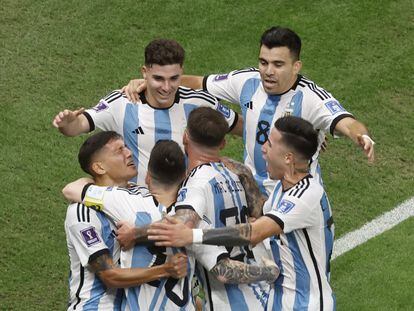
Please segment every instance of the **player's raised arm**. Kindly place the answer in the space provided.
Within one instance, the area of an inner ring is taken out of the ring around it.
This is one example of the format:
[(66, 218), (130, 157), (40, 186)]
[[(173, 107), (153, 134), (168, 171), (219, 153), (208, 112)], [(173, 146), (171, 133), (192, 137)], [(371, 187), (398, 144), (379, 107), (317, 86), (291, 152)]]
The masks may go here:
[(68, 201), (73, 202), (81, 203), (84, 195), (83, 192), (84, 189), (87, 184), (94, 183), (94, 180), (88, 177), (84, 177), (68, 184), (62, 189), (62, 193), (63, 195)]
[(108, 253), (105, 252), (95, 257), (90, 258), (89, 262), (89, 266), (94, 273), (104, 282), (107, 287), (112, 288), (122, 288), (135, 286), (165, 277), (181, 278), (186, 276), (187, 272), (187, 259), (186, 255), (179, 253), (174, 255), (164, 264), (148, 268), (118, 268), (115, 266), (111, 257)]
[(58, 113), (54, 118), (52, 122), (53, 126), (59, 130), (63, 134), (66, 136), (76, 136), (90, 131), (90, 126), (88, 121), (86, 117), (83, 113), (85, 108), (81, 108), (73, 111), (66, 109)]
[(365, 125), (351, 117), (347, 117), (342, 119), (337, 123), (334, 130), (350, 138), (351, 139), (362, 148), (367, 157), (369, 162), (371, 163), (375, 160), (374, 147), (375, 142), (370, 138), (368, 130)]

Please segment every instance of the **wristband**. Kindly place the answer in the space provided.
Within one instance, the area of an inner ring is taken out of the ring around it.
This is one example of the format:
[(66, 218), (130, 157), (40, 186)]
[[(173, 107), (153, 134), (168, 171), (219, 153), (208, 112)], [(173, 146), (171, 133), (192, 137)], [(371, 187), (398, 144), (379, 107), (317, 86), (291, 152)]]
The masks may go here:
[(363, 138), (369, 139), (368, 140), (372, 143), (370, 144), (375, 145), (375, 143), (368, 135), (364, 134), (360, 136)]
[(201, 229), (192, 229), (193, 235), (193, 244), (202, 244), (203, 240), (203, 230)]

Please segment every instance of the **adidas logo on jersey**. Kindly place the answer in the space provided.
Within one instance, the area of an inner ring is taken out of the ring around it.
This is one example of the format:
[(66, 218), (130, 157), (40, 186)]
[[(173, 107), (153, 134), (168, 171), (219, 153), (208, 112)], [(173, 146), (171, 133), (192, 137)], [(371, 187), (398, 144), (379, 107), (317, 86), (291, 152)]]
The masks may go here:
[(138, 134), (144, 134), (144, 132), (142, 128), (143, 127), (138, 126), (140, 127), (137, 127), (134, 131), (133, 129), (132, 133), (140, 135)]
[(252, 110), (253, 108), (253, 102), (251, 101), (248, 102), (243, 105), (247, 108)]

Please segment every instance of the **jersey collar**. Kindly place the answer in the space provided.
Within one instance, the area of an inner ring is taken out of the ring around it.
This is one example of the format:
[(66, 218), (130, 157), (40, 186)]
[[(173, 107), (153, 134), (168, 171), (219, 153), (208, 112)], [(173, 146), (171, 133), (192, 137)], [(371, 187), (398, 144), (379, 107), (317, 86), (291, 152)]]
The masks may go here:
[(142, 104), (146, 104), (152, 108), (156, 110), (167, 110), (171, 108), (174, 104), (178, 104), (180, 99), (180, 89), (177, 89), (177, 91), (175, 95), (174, 101), (172, 105), (168, 107), (162, 108), (155, 107), (150, 104), (147, 100), (145, 96), (145, 90), (140, 93), (139, 92), (139, 97), (142, 103)]

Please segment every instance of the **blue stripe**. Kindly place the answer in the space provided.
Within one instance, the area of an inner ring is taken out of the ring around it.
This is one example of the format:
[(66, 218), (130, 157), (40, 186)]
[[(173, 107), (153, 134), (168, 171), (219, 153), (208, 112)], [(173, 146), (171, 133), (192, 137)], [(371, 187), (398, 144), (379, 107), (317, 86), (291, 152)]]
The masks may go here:
[(291, 233), (285, 234), (288, 241), (290, 251), (293, 257), (293, 264), (296, 275), (296, 279), (295, 300), (293, 308), (295, 310), (306, 309), (308, 308), (310, 293), (310, 276), (308, 270), (301, 254), (297, 240), (294, 232), (289, 232)]
[(127, 290), (127, 295), (126, 299), (130, 310), (139, 311), (140, 309), (138, 302), (138, 299), (140, 291), (140, 286), (136, 287), (130, 288)]
[(284, 280), (284, 270), (280, 257), (280, 252), (278, 242), (276, 238), (274, 237), (270, 237), (270, 245), (274, 261), (278, 266), (280, 270), (280, 274), (278, 278), (276, 280), (274, 284), (273, 306), (267, 306), (267, 310), (282, 310), (282, 303), (283, 289), (282, 285)]
[(320, 165), (318, 159), (319, 157), (315, 160), (318, 161), (316, 168), (316, 172), (318, 176), (320, 185), (324, 186), (322, 185), (324, 185), (322, 178), (322, 174)]
[[(96, 276), (95, 277), (91, 290), (90, 294), (90, 298), (84, 303), (83, 308), (85, 310), (97, 310), (99, 305), (100, 300), (105, 293), (106, 293), (105, 286), (101, 280)], [(101, 223), (101, 236), (104, 242), (108, 248), (111, 256), (113, 255), (114, 241), (114, 234), (112, 233), (112, 229), (108, 220), (101, 212), (96, 212), (97, 217)]]
[(168, 108), (164, 110), (155, 110), (154, 115), (155, 135), (154, 140), (155, 138), (155, 143), (160, 140), (171, 140), (171, 122)]
[[(133, 132), (139, 125), (138, 113), (139, 105), (128, 103), (126, 106), (125, 111), (123, 129), (123, 135), (125, 143), (131, 151), (133, 155), (133, 160), (137, 168), (139, 163), (138, 146), (138, 135)], [(135, 177), (130, 181), (137, 182), (137, 177)]]
[(290, 105), (293, 105), (293, 110), (292, 115), (297, 117), (301, 117), (302, 115), (302, 107), (303, 95), (302, 91), (298, 91), (293, 97), (291, 101)]
[[(263, 140), (268, 137), (272, 124), (276, 109), (280, 100), (281, 96), (270, 95), (266, 101), (265, 105), (261, 109), (259, 117), (257, 126), (256, 135), (260, 137)], [(254, 166), (256, 170), (255, 176), (256, 182), (257, 182), (262, 193), (268, 196), (268, 195), (263, 185), (263, 181), (268, 178), (268, 175), (266, 167), (266, 162), (262, 154), (262, 148), (263, 144), (258, 143), (256, 138), (254, 149)]]
[(188, 118), (191, 111), (198, 107), (198, 106), (194, 104), (190, 104), (187, 103), (183, 104), (184, 109), (186, 118), (186, 121), (188, 121)]
[(246, 161), (247, 155), (248, 154), (246, 142), (246, 126), (247, 120), (246, 116), (247, 116), (248, 107), (247, 106), (250, 101), (252, 101), (252, 98), (260, 84), (260, 79), (255, 78), (251, 78), (246, 81), (242, 88), (240, 96), (240, 105), (243, 118), (243, 131), (244, 153), (244, 162)]
[[(155, 292), (149, 308), (149, 310), (154, 310), (162, 289), (163, 289), (164, 285), (165, 285), (166, 279), (164, 278), (162, 279), (160, 279), (160, 283)], [(165, 301), (166, 302), (164, 299), (163, 304), (165, 305)], [(166, 295), (165, 294), (164, 298), (165, 300), (166, 296)], [(160, 310), (163, 310), (161, 307)]]
[(215, 187), (214, 186), (219, 182), (214, 178), (209, 181), (210, 187), (211, 185), (211, 190), (213, 194), (214, 202), (215, 223), (216, 228), (224, 227), (220, 219), (220, 211), (224, 209), (224, 201), (223, 196), (221, 192), (215, 191)]
[[(273, 206), (275, 200), (278, 194), (279, 190), (282, 185), (282, 182), (280, 181), (278, 181), (273, 192), (273, 195), (271, 201), (271, 206)], [(280, 201), (281, 197), (280, 199), (279, 197), (279, 203)]]
[(327, 197), (325, 191), (320, 202), (324, 218), (324, 224), (325, 226), (324, 231), (325, 239), (326, 261), (326, 269), (325, 273), (328, 280), (330, 279), (329, 275), (330, 267), (330, 261), (333, 248), (334, 236), (334, 232), (327, 225), (328, 220), (331, 216), (332, 215), (328, 198)]
[(121, 311), (122, 306), (122, 302), (124, 298), (124, 290), (122, 289), (117, 289), (116, 291), (116, 295), (114, 305), (113, 311)]

